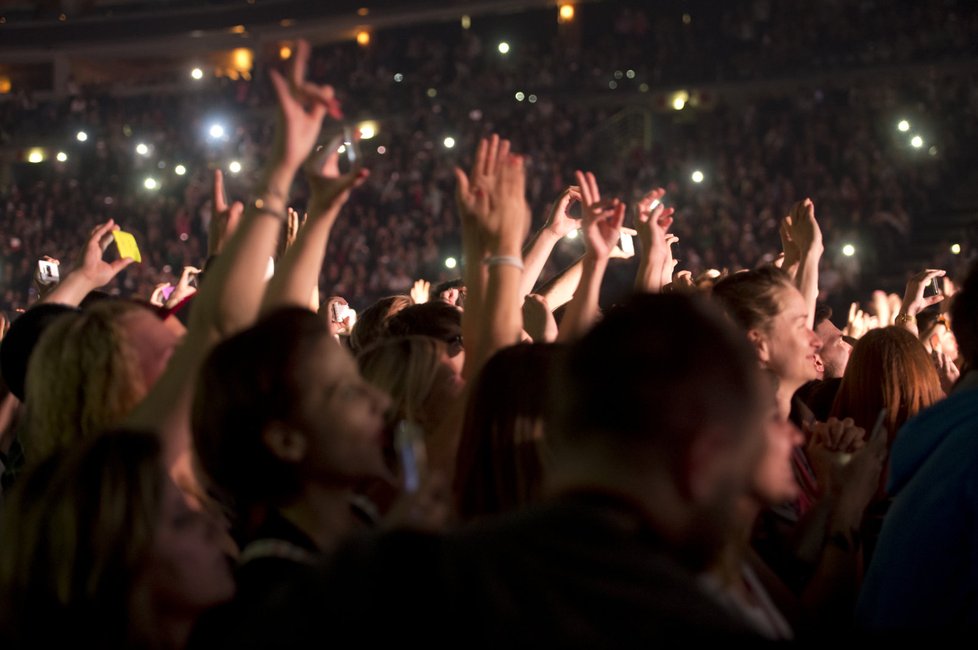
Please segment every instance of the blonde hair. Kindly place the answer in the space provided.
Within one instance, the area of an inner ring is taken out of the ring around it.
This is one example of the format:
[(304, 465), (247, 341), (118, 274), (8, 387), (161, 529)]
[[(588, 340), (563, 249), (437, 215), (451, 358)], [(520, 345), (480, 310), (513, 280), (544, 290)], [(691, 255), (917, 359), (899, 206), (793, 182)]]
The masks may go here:
[(146, 388), (138, 357), (121, 322), (123, 317), (144, 308), (136, 304), (120, 301), (106, 301), (95, 304), (84, 312), (68, 314), (58, 319), (45, 331), (30, 358), (26, 379), (26, 438), (25, 443), (28, 459), (37, 460), (82, 438), (87, 438), (118, 424), (146, 394)]
[(425, 412), (424, 405), (434, 385), (440, 360), (446, 346), (436, 339), (423, 336), (403, 336), (383, 340), (365, 350), (357, 359), (361, 373), (366, 381), (390, 395), (392, 401), (387, 422), (406, 420), (417, 423), (430, 434), (431, 417)]

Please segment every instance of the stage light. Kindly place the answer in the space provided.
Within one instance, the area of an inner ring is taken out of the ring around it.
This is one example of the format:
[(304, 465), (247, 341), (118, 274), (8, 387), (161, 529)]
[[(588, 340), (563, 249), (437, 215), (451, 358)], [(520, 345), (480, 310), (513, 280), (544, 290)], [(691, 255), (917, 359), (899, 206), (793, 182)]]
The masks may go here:
[(575, 15), (575, 8), (572, 4), (568, 3), (560, 4), (558, 15), (559, 22), (569, 22), (573, 20)]
[(437, 90), (434, 88), (429, 88), (426, 93), (429, 98), (433, 98), (437, 97)]
[(497, 48), (499, 52), (504, 55), (510, 51), (510, 46), (507, 42), (503, 41), (498, 44)]
[(463, 15), (461, 18), (461, 24), (462, 28), (468, 30), (471, 26), (471, 17), (468, 15)]
[(136, 153), (142, 156), (149, 156), (149, 147), (144, 143), (138, 143), (135, 148)]
[(34, 148), (29, 151), (27, 158), (28, 162), (33, 163), (41, 163), (45, 159), (44, 150), (40, 148)]
[(377, 147), (377, 153), (381, 155), (382, 155), (386, 154), (387, 150), (385, 146), (381, 145), (382, 146)]
[(69, 159), (66, 153), (62, 151), (59, 151), (56, 156), (57, 161), (60, 162), (65, 162)]
[(444, 147), (448, 149), (453, 149), (456, 143), (454, 138), (449, 136), (444, 138), (443, 143)]
[(907, 132), (910, 128), (910, 123), (906, 120), (902, 120), (897, 124), (897, 129), (902, 132)]
[(924, 142), (921, 136), (916, 135), (911, 138), (910, 143), (912, 147), (916, 148), (920, 148), (923, 146)]
[(85, 142), (88, 138), (88, 134), (84, 131), (78, 131), (76, 135), (76, 139), (80, 142)]
[(292, 55), (292, 51), (291, 46), (283, 44), (279, 50), (279, 56), (281, 60), (285, 60), (289, 59)]
[(357, 33), (356, 40), (359, 45), (363, 47), (369, 45), (371, 40), (371, 36), (369, 32), (365, 30), (362, 30)]
[(198, 67), (196, 67), (191, 70), (190, 76), (195, 80), (201, 80), (204, 75), (203, 70)]
[(181, 164), (177, 164), (174, 169), (175, 173), (179, 176), (182, 176), (186, 174), (187, 170), (185, 166)]
[(446, 268), (453, 269), (457, 267), (457, 262), (456, 258), (452, 257), (446, 258), (444, 263)]
[(515, 99), (520, 102), (524, 101), (525, 97), (525, 94), (521, 91), (519, 91), (515, 93)]
[(961, 250), (961, 245), (957, 243), (955, 243), (951, 245), (950, 250), (952, 254), (956, 255), (960, 254)]
[(148, 190), (154, 190), (158, 188), (158, 183), (155, 179), (151, 177), (147, 177), (143, 183), (144, 188)]
[(702, 171), (698, 170), (694, 170), (691, 175), (691, 180), (695, 183), (702, 183), (704, 179), (704, 175)]
[(241, 163), (235, 160), (230, 162), (228, 167), (229, 171), (233, 174), (237, 174), (241, 171), (242, 167)]
[(400, 73), (396, 73), (394, 76), (394, 80), (397, 84), (398, 83), (402, 82), (404, 78), (404, 75)]
[(530, 94), (527, 99), (530, 103), (536, 103), (538, 99), (536, 95), (534, 94)]
[(635, 71), (631, 69), (630, 69), (626, 71), (625, 76), (629, 79), (634, 79), (636, 75)]
[(851, 244), (845, 244), (842, 248), (842, 252), (844, 256), (850, 257), (855, 254), (855, 247)]
[(224, 126), (218, 123), (215, 123), (210, 125), (208, 132), (209, 137), (213, 139), (218, 139), (223, 138), (225, 134)]
[(683, 97), (677, 95), (672, 102), (673, 109), (679, 111), (685, 107), (686, 101)]

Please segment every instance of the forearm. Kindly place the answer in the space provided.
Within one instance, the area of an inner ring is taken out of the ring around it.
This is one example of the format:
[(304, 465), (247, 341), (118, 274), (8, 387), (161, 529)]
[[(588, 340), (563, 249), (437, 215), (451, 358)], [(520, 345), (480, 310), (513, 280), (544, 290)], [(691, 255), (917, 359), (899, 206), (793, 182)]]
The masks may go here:
[(559, 239), (558, 235), (547, 228), (543, 228), (535, 235), (524, 251), (523, 259), (524, 269), (520, 285), (519, 295), (524, 296), (531, 293), (544, 267)]
[(522, 329), (522, 302), (518, 293), (522, 273), (518, 267), (506, 264), (490, 266), (488, 270), (488, 281), (486, 289), (486, 300), (481, 320), (480, 332), (474, 358), (466, 357), (467, 376), (474, 377), (487, 359), (500, 349), (520, 342)]
[(796, 286), (805, 300), (807, 309), (807, 325), (809, 329), (814, 328), (814, 322), (815, 312), (818, 295), (818, 268), (823, 249), (820, 242), (802, 253), (802, 257), (794, 281)]
[(567, 310), (561, 323), (558, 336), (558, 342), (568, 342), (576, 340), (583, 336), (596, 321), (599, 313), (599, 298), (601, 285), (607, 266), (607, 260), (597, 260), (585, 257), (582, 269), (581, 279), (573, 298), (568, 305)]
[(62, 304), (72, 306), (78, 306), (91, 291), (97, 288), (91, 281), (86, 278), (78, 271), (73, 271), (66, 276), (56, 287), (38, 300), (36, 304)]
[(575, 291), (581, 280), (583, 267), (583, 256), (542, 287), (539, 293), (546, 299), (547, 303), (553, 311), (568, 303), (573, 298)]
[(268, 259), (274, 255), (282, 228), (281, 214), (285, 214), (288, 193), (294, 173), (279, 166), (270, 173), (260, 195), (268, 212), (250, 207), (246, 209), (239, 225), (212, 266), (195, 299), (191, 319), (191, 327), (200, 327), (213, 330), (219, 338), (224, 338), (247, 327), (256, 319), (262, 302)]
[(635, 279), (635, 288), (637, 292), (654, 293), (661, 293), (663, 270), (665, 262), (665, 257), (653, 256), (646, 257), (642, 256)]
[(318, 294), (318, 285), (319, 275), (323, 265), (330, 234), (339, 210), (335, 210), (311, 219), (299, 232), (293, 244), (280, 260), (275, 274), (269, 283), (265, 293), (261, 308), (262, 313), (267, 313), (279, 307), (292, 306), (310, 307), (312, 295)]

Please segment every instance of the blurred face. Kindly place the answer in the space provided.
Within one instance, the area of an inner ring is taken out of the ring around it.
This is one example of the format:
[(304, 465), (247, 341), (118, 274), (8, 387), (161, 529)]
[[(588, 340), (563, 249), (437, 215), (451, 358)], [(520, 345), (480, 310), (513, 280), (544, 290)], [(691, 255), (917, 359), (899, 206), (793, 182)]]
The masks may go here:
[(204, 513), (190, 509), (176, 485), (167, 477), (165, 481), (160, 512), (153, 545), (144, 579), (154, 604), (162, 612), (193, 615), (230, 599), (235, 591), (229, 563), (221, 545), (221, 533), (210, 517)]
[(454, 357), (450, 357), (450, 352), (446, 350), (441, 355), (431, 390), (426, 398), (423, 406), (425, 413), (431, 414), (447, 412), (448, 408), (461, 394), (465, 384), (461, 374), (461, 365), (456, 360), (460, 357), (464, 357), (464, 351)]
[(853, 347), (843, 339), (842, 333), (830, 320), (826, 319), (816, 327), (815, 332), (822, 344), (818, 354), (822, 365), (823, 379), (842, 378)]
[(765, 450), (754, 472), (751, 489), (754, 498), (762, 505), (776, 505), (792, 500), (798, 496), (799, 488), (791, 466), (791, 457), (794, 447), (803, 443), (803, 436), (800, 430), (791, 422), (780, 417), (777, 406), (773, 403), (764, 425), (766, 443)]
[(125, 332), (129, 344), (137, 355), (144, 380), (147, 389), (153, 386), (165, 368), (176, 346), (178, 338), (177, 334), (148, 309), (138, 309), (124, 315), (120, 322)]
[(804, 300), (799, 291), (793, 287), (785, 286), (780, 290), (779, 302), (782, 310), (771, 320), (764, 332), (759, 333), (761, 360), (765, 367), (775, 373), (783, 385), (796, 388), (809, 381), (817, 378), (816, 356), (821, 346), (821, 342), (817, 335), (807, 326), (807, 308)]
[(306, 436), (306, 450), (300, 468), (310, 480), (338, 481), (343, 482), (387, 476), (387, 471), (383, 461), (382, 450), (385, 422), (384, 416), (391, 403), (389, 397), (363, 380), (351, 355), (330, 337), (322, 337), (302, 376), (306, 393), (303, 397), (299, 421)]

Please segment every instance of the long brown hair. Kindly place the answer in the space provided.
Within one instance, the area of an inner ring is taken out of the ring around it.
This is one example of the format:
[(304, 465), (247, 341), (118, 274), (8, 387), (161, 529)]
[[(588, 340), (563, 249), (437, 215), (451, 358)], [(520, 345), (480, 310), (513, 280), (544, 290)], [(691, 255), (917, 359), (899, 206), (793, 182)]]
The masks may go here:
[(857, 426), (867, 429), (872, 427), (881, 408), (886, 407), (889, 413), (885, 421), (890, 441), (907, 420), (943, 397), (939, 377), (922, 344), (906, 330), (892, 326), (871, 330), (859, 340), (853, 350), (830, 414), (838, 418), (851, 417)]

